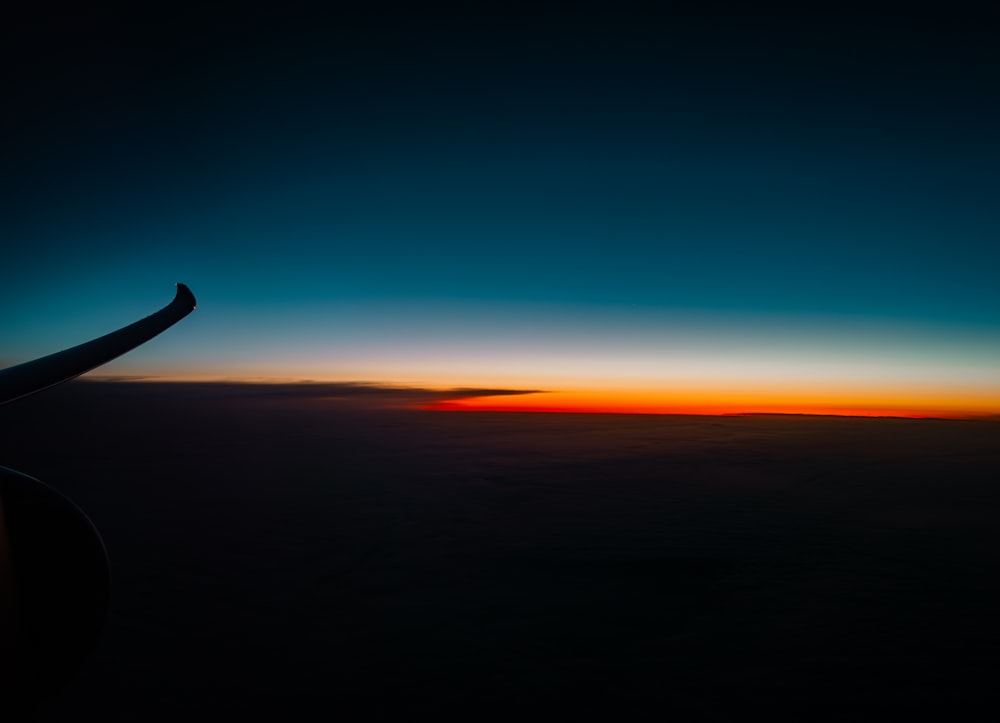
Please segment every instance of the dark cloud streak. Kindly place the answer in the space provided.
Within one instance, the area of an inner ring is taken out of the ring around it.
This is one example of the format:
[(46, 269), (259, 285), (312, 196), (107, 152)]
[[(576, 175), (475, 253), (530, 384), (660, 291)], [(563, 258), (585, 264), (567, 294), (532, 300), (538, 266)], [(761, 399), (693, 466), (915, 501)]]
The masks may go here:
[(541, 393), (543, 390), (528, 390), (485, 388), (466, 388), (434, 389), (354, 381), (346, 382), (325, 382), (306, 380), (291, 382), (266, 382), (220, 381), (193, 382), (161, 381), (148, 377), (91, 377), (83, 380), (90, 386), (100, 387), (102, 393), (116, 394), (127, 393), (130, 385), (141, 384), (145, 393), (169, 395), (183, 394), (205, 399), (243, 399), (254, 398), (321, 399), (368, 403), (378, 406), (389, 405), (423, 405), (473, 397), (506, 396)]

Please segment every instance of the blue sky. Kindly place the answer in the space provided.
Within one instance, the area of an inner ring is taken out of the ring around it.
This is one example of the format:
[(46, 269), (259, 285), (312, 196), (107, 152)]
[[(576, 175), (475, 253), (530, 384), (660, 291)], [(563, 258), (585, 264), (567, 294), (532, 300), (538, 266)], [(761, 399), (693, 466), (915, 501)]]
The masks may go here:
[(933, 18), (720, 6), (634, 11), (589, 4), (505, 7), (456, 3), (418, 8), (411, 4), (320, 18), (286, 11), (166, 16), (114, 9), (64, 23), (26, 16), (34, 35), (13, 45), (24, 76), (9, 101), (13, 170), (0, 232), (8, 241), (0, 274), (0, 361), (13, 363), (120, 326), (165, 302), (175, 281), (188, 283), (200, 299), (199, 314), (120, 368), (155, 375), (185, 368), (270, 377), (288, 360), (288, 374), (364, 374), (421, 379), (439, 349), (444, 370), (470, 342), (529, 370), (550, 338), (571, 338), (556, 357), (615, 348), (623, 366), (658, 331), (696, 349), (698, 323), (728, 355), (749, 353), (725, 340), (750, 335), (759, 349), (829, 349), (849, 362), (863, 352), (888, 364), (943, 355), (964, 374), (994, 362), (1000, 318), (997, 284), (998, 103), (987, 90), (995, 51), (988, 28), (974, 19), (943, 22)]

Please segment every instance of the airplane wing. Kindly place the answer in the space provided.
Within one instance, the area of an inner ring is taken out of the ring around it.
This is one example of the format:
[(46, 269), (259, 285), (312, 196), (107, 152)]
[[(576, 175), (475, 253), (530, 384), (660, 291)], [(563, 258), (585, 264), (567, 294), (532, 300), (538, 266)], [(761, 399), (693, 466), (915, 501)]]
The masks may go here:
[(177, 322), (194, 310), (196, 303), (195, 297), (186, 285), (178, 283), (175, 297), (171, 303), (153, 314), (120, 329), (93, 340), (47, 356), (0, 370), (0, 405), (13, 401), (72, 379), (122, 355), (151, 339)]
[[(110, 580), (107, 554), (98, 532), (84, 513), (64, 496), (31, 477), (0, 466), (0, 716), (13, 714), (19, 719), (65, 683), (97, 642), (106, 614), (110, 591)], [(186, 285), (178, 284), (174, 300), (155, 313), (109, 334), (48, 356), (0, 370), (0, 405), (70, 380), (129, 351), (164, 331), (194, 310), (197, 301)]]

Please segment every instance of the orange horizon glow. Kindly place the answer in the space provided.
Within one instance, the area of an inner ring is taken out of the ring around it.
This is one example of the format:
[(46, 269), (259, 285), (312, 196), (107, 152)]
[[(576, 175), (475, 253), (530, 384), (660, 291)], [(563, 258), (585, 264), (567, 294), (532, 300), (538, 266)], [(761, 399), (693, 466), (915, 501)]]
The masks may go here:
[(427, 410), (457, 412), (524, 412), (547, 413), (718, 415), (784, 414), (881, 417), (972, 419), (995, 415), (998, 405), (983, 406), (964, 400), (927, 399), (891, 400), (864, 397), (840, 399), (798, 398), (794, 395), (776, 395), (772, 397), (738, 394), (728, 398), (724, 395), (692, 395), (657, 393), (640, 393), (631, 390), (612, 392), (550, 392), (505, 396), (481, 396), (444, 400), (421, 406)]
[(985, 415), (950, 412), (919, 412), (890, 409), (833, 408), (802, 406), (759, 408), (734, 407), (730, 408), (706, 407), (653, 407), (641, 409), (630, 407), (580, 407), (539, 405), (495, 404), (485, 401), (481, 403), (470, 403), (466, 400), (438, 402), (418, 407), (430, 411), (459, 412), (508, 412), (541, 413), (662, 415), (723, 416), (784, 415), (864, 417), (884, 417), (925, 419), (929, 418), (960, 419), (976, 419)]
[[(434, 401), (406, 405), (430, 411), (678, 415), (739, 415), (774, 414), (840, 416), (968, 419), (997, 418), (1000, 414), (1000, 393), (962, 386), (932, 389), (913, 389), (909, 383), (891, 389), (889, 384), (818, 385), (789, 382), (785, 385), (774, 383), (747, 391), (735, 385), (701, 385), (685, 388), (648, 388), (640, 385), (615, 388), (553, 389), (521, 392), (527, 386), (462, 379), (460, 384), (443, 385), (440, 380), (360, 380), (278, 377), (227, 377), (203, 375), (114, 377), (106, 378), (132, 382), (179, 382), (241, 384), (361, 384), (400, 390), (421, 389), (438, 398)], [(511, 390), (493, 395), (463, 396), (474, 389)], [(90, 379), (99, 380), (102, 376), (93, 374)]]

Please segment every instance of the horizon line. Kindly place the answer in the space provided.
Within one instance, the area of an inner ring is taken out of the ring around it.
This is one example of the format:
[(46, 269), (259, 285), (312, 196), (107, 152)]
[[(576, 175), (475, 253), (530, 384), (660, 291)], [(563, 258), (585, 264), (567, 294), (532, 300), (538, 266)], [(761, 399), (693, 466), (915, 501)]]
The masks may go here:
[(908, 404), (900, 409), (891, 404), (858, 404), (849, 408), (820, 402), (762, 401), (758, 404), (723, 403), (718, 397), (700, 402), (695, 399), (677, 400), (673, 403), (662, 398), (655, 404), (642, 405), (619, 403), (607, 398), (569, 405), (552, 404), (552, 398), (533, 404), (524, 400), (528, 395), (561, 393), (540, 389), (518, 389), (498, 387), (446, 386), (367, 380), (328, 380), (262, 377), (246, 377), (184, 378), (142, 375), (86, 375), (78, 379), (88, 383), (152, 384), (234, 387), (267, 386), (293, 388), (305, 393), (309, 388), (392, 395), (401, 395), (400, 406), (427, 411), (574, 414), (594, 414), (721, 417), (780, 416), (947, 420), (969, 420), (1000, 421), (1000, 412), (934, 408), (933, 404), (923, 408)]

